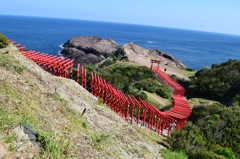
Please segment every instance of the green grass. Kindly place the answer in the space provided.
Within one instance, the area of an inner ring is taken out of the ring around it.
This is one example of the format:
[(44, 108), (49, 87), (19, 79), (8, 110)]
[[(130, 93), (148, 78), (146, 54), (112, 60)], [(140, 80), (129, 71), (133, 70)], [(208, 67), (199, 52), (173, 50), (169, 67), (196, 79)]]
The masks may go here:
[(195, 75), (196, 71), (194, 70), (193, 70), (182, 68), (183, 69), (179, 69), (179, 72), (184, 75), (188, 77), (193, 77)]
[(2, 66), (6, 68), (6, 69), (10, 71), (17, 72), (18, 74), (22, 74), (25, 69), (26, 71), (26, 67), (25, 67), (21, 65), (20, 65), (19, 61), (15, 60), (12, 56), (9, 56), (9, 54), (4, 54), (0, 53), (0, 66)]
[(9, 151), (14, 151), (16, 147), (12, 144), (10, 144), (8, 148)]
[[(41, 91), (35, 87), (27, 86), (29, 87), (28, 91), (21, 92), (22, 88), (17, 86), (9, 81), (5, 81), (0, 84), (0, 125), (0, 134), (4, 134), (4, 136), (15, 127), (21, 123), (24, 122), (28, 123), (34, 129), (39, 133), (39, 140), (43, 145), (40, 154), (40, 158), (67, 158), (72, 155), (74, 156), (76, 154), (72, 154), (71, 148), (73, 144), (70, 143), (74, 142), (68, 138), (65, 134), (72, 132), (76, 132), (80, 133), (82, 130), (89, 131), (88, 124), (85, 120), (80, 117), (80, 113), (76, 113), (71, 107), (68, 102), (63, 99), (58, 93), (47, 94)], [(65, 117), (66, 123), (63, 127), (57, 127), (62, 134), (55, 133), (52, 123), (56, 121), (60, 120)], [(12, 136), (7, 136), (5, 142), (10, 143), (16, 139)], [(13, 151), (14, 147), (10, 145), (8, 150)], [(50, 101), (51, 105), (48, 104)], [(34, 84), (31, 85), (35, 86)]]
[(91, 138), (95, 143), (95, 144), (99, 146), (104, 143), (109, 143), (110, 141), (110, 136), (108, 134), (102, 133), (93, 133), (92, 135), (91, 133)]
[(57, 137), (51, 133), (49, 133), (43, 132), (45, 133), (40, 133), (38, 137), (39, 142), (40, 142), (43, 149), (44, 150), (40, 152), (42, 158), (52, 158), (56, 159), (61, 158), (67, 158), (67, 152), (70, 151), (72, 145), (70, 140), (65, 139), (61, 138), (62, 139), (57, 139)]
[(9, 135), (11, 136), (7, 136), (5, 140), (6, 143), (10, 143), (16, 140), (16, 137), (13, 135)]
[(147, 97), (146, 101), (148, 102), (160, 110), (160, 109), (164, 108), (164, 107), (172, 104), (172, 103), (171, 99), (169, 99), (163, 98), (154, 93), (151, 93), (144, 91), (147, 95)]
[(173, 151), (166, 149), (165, 150), (161, 150), (161, 154), (164, 159), (187, 159), (188, 157), (185, 153), (180, 151), (181, 152), (175, 151)]

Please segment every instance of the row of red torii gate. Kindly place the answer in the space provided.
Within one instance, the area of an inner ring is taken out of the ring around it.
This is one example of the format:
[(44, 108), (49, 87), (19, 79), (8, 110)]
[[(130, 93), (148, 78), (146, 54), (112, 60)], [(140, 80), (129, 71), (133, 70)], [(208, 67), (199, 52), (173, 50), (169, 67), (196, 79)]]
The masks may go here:
[[(91, 92), (94, 96), (99, 97), (103, 99), (103, 103), (110, 107), (114, 111), (131, 124), (140, 124), (162, 135), (164, 134), (169, 135), (173, 129), (173, 125), (177, 131), (178, 130), (184, 127), (187, 119), (190, 116), (191, 112), (190, 106), (184, 96), (185, 91), (184, 88), (170, 78), (167, 74), (160, 70), (160, 60), (151, 60), (151, 69), (156, 72), (160, 80), (166, 84), (173, 92), (173, 104), (172, 108), (168, 111), (162, 112), (155, 107), (149, 103), (139, 98), (135, 98), (134, 96), (127, 96), (121, 91), (117, 89), (109, 83), (93, 72), (87, 75), (87, 72), (85, 67), (78, 64), (77, 71), (73, 73), (73, 60), (46, 54), (38, 52), (31, 50), (25, 50), (26, 47), (19, 44), (15, 44), (15, 41), (7, 40), (16, 46), (21, 53), (23, 55), (34, 62), (38, 65), (43, 69), (56, 76), (73, 79), (78, 83), (84, 88)], [(154, 63), (158, 63), (158, 67), (153, 66)]]

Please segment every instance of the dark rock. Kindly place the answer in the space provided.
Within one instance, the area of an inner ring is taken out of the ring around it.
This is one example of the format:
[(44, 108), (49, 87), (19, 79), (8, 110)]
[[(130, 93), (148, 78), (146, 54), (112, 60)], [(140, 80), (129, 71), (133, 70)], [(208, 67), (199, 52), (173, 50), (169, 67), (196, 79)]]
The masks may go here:
[(74, 64), (76, 67), (79, 62), (82, 65), (95, 64), (117, 52), (120, 48), (118, 44), (112, 40), (108, 39), (102, 39), (98, 37), (84, 36), (80, 36), (78, 37), (74, 37), (69, 40), (63, 45), (64, 49), (60, 52), (63, 56), (67, 58), (74, 59)]
[(32, 143), (36, 143), (37, 141), (37, 132), (30, 127), (27, 123), (23, 123), (22, 125), (24, 133), (28, 135), (29, 138)]

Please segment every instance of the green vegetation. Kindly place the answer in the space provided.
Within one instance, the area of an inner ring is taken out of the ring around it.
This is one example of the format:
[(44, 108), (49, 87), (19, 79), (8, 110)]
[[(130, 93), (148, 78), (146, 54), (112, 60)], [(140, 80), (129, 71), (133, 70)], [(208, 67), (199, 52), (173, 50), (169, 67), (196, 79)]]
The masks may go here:
[(198, 106), (193, 109), (192, 113), (186, 127), (180, 131), (174, 132), (168, 140), (173, 150), (181, 150), (185, 151), (190, 158), (230, 158), (235, 159), (236, 157), (240, 158), (240, 117), (240, 107), (238, 106), (226, 107), (222, 105), (218, 104), (214, 104), (210, 106)]
[(210, 68), (205, 68), (201, 70), (196, 73), (196, 77), (192, 80), (192, 85), (196, 91), (204, 97), (209, 97), (222, 101), (228, 101), (232, 100), (235, 96), (240, 94), (240, 61), (238, 60), (229, 60), (229, 61), (219, 64), (215, 64)]
[[(4, 101), (0, 102), (0, 133), (4, 133), (10, 130), (15, 126), (23, 122), (27, 122), (28, 124), (33, 126), (34, 128), (39, 129), (39, 134), (38, 139), (41, 144), (40, 158), (65, 158), (68, 156), (72, 155), (69, 149), (71, 146), (71, 141), (67, 139), (67, 137), (63, 135), (57, 138), (55, 134), (51, 131), (52, 130), (42, 122), (44, 119), (41, 118), (43, 114), (38, 114), (38, 105), (34, 102), (28, 103), (30, 102), (27, 97), (25, 97), (14, 91), (3, 91), (3, 87), (0, 87), (0, 93), (7, 96), (11, 97), (11, 100), (4, 104)], [(67, 103), (58, 101), (58, 109), (63, 113), (68, 116), (69, 122), (72, 122), (72, 126), (75, 127), (81, 118), (76, 118), (74, 114), (71, 115), (71, 111), (67, 111), (63, 104)], [(5, 140), (6, 143), (11, 143), (9, 147), (9, 151), (15, 150), (15, 147), (12, 143), (16, 139), (15, 136), (7, 136)], [(36, 102), (44, 102), (43, 97), (39, 101), (37, 100)], [(52, 118), (51, 113), (49, 113), (49, 121)], [(44, 99), (47, 100), (52, 99), (50, 98), (52, 97)], [(6, 84), (2, 83), (4, 84), (0, 86), (6, 86)], [(20, 104), (22, 109), (18, 108)], [(29, 96), (31, 98), (33, 97)], [(79, 127), (81, 131), (81, 128)]]
[[(84, 90), (79, 88), (76, 83), (66, 79), (54, 77), (47, 73), (45, 73), (37, 66), (25, 58), (10, 44), (6, 49), (0, 49), (0, 71), (3, 75), (0, 78), (0, 146), (3, 151), (0, 156), (4, 158), (89, 158), (129, 158), (158, 158), (160, 154), (151, 152), (156, 152), (162, 148), (158, 143), (162, 141), (161, 137), (155, 133), (149, 130), (131, 126), (117, 116), (109, 108), (99, 104), (96, 99)], [(19, 147), (21, 141), (12, 136), (12, 130), (22, 123), (26, 123), (37, 132), (37, 141), (40, 146), (28, 147), (28, 145)], [(86, 107), (86, 113), (82, 116), (82, 112)], [(146, 143), (148, 147), (143, 146), (141, 143)], [(16, 68), (22, 68), (21, 72)]]
[(43, 149), (40, 154), (42, 158), (50, 158), (48, 157), (55, 158), (65, 158), (67, 157), (67, 153), (69, 152), (71, 147), (71, 143), (70, 140), (67, 140), (63, 138), (61, 139), (57, 139), (56, 136), (51, 133), (43, 132), (44, 133), (39, 133), (38, 140), (40, 142)]
[(0, 68), (1, 66), (6, 68), (6, 69), (11, 71), (16, 72), (19, 74), (22, 74), (24, 70), (25, 70), (27, 69), (23, 66), (19, 65), (19, 62), (14, 59), (10, 57), (9, 56), (8, 54), (4, 54), (0, 53)]
[(122, 62), (116, 62), (116, 63), (108, 59), (107, 60), (99, 64), (97, 68), (93, 66), (87, 66), (88, 72), (93, 71), (117, 88), (121, 90), (128, 95), (132, 95), (136, 97), (139, 97), (145, 100), (147, 99), (147, 95), (144, 91), (150, 92), (151, 93), (155, 93), (164, 98), (169, 98), (171, 97), (171, 93), (169, 89), (159, 83), (156, 76), (154, 72), (148, 68), (144, 66), (129, 65), (128, 63)]
[(167, 140), (173, 151), (184, 151), (190, 159), (205, 158), (213, 159), (217, 158), (221, 159), (226, 158), (233, 159), (240, 158), (240, 109), (240, 61), (236, 60), (230, 60), (218, 65), (214, 65), (210, 68), (205, 68), (197, 72), (195, 76), (190, 83), (190, 91), (192, 89), (195, 94), (207, 98), (215, 99), (222, 102), (225, 101), (232, 101), (232, 106), (227, 107), (217, 102), (204, 102), (205, 100), (197, 99), (198, 106), (193, 107), (192, 113), (187, 123), (186, 127), (179, 131), (175, 131)]
[(97, 148), (100, 149), (101, 148), (101, 144), (102, 145), (110, 144), (112, 142), (110, 136), (110, 135), (103, 133), (93, 133), (92, 135), (91, 133), (91, 138), (94, 142), (95, 146), (99, 147)]
[(7, 38), (5, 37), (0, 33), (0, 49), (3, 48), (5, 48), (8, 44)]
[[(52, 132), (52, 126), (50, 126), (48, 122), (61, 121), (64, 117), (71, 127), (66, 126), (60, 131), (65, 132), (66, 130), (76, 132), (81, 130), (84, 126), (84, 120), (80, 119), (78, 114), (71, 109), (67, 101), (66, 101), (57, 93), (50, 93), (42, 92), (38, 87), (36, 83), (35, 77), (29, 76), (29, 71), (28, 73), (27, 68), (22, 65), (12, 56), (8, 54), (4, 54), (0, 53), (0, 69), (5, 71), (5, 76), (2, 76), (0, 84), (0, 133), (1, 137), (5, 136), (4, 143), (9, 143), (8, 150), (13, 152), (15, 149), (14, 143), (16, 139), (15, 136), (10, 135), (9, 132), (15, 127), (21, 123), (25, 122), (32, 126), (40, 134), (38, 139), (42, 145), (41, 144), (40, 158), (65, 158), (70, 157), (74, 155), (69, 149), (72, 141), (64, 134), (58, 135), (60, 134)], [(51, 105), (49, 108), (49, 101), (51, 101)], [(22, 77), (27, 77), (23, 81)], [(84, 129), (88, 128), (86, 124)], [(14, 76), (18, 76), (17, 80)], [(27, 80), (31, 77), (31, 81)], [(47, 119), (43, 117), (47, 115)], [(11, 74), (7, 73), (10, 72)]]
[(184, 152), (180, 151), (180, 152), (168, 150), (169, 149), (164, 149), (166, 150), (162, 150), (161, 153), (161, 154), (164, 158), (165, 159), (187, 159), (188, 157)]
[(14, 151), (15, 150), (15, 146), (12, 144), (10, 144), (8, 148), (9, 151)]

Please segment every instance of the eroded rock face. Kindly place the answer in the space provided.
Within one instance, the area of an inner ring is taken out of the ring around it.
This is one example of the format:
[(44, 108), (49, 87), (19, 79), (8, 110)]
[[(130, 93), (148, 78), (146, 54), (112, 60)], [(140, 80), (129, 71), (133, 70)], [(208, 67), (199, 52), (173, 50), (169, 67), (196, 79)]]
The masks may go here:
[(154, 50), (150, 50), (149, 53), (149, 54), (155, 58), (160, 60), (163, 61), (163, 62), (178, 68), (187, 68), (182, 62), (173, 56), (169, 54), (168, 54), (156, 49), (152, 49)]
[(163, 64), (164, 63), (178, 68), (185, 68), (187, 67), (176, 58), (171, 55), (165, 53), (161, 51), (156, 49), (150, 50), (143, 48), (139, 46), (134, 43), (127, 43), (122, 46), (122, 50), (123, 50), (129, 62), (134, 63), (141, 65), (143, 65), (149, 67), (151, 62), (151, 59), (154, 59), (161, 60)]
[(67, 41), (63, 46), (64, 47), (62, 51), (60, 52), (63, 56), (67, 58), (74, 59), (74, 62), (75, 66), (79, 63), (82, 65), (91, 64), (95, 64), (106, 58), (110, 56), (117, 51), (120, 47), (115, 41), (108, 39), (103, 39), (99, 37), (93, 36), (80, 36), (78, 37), (74, 37)]

